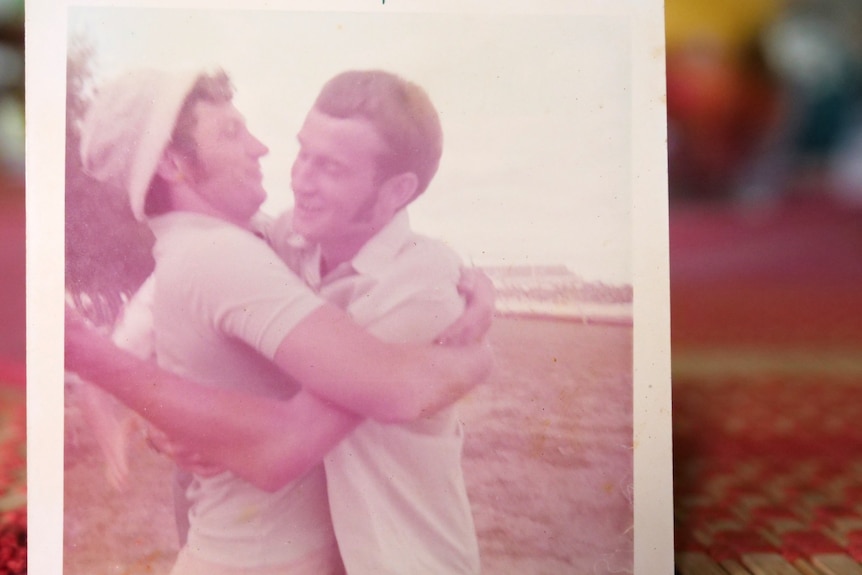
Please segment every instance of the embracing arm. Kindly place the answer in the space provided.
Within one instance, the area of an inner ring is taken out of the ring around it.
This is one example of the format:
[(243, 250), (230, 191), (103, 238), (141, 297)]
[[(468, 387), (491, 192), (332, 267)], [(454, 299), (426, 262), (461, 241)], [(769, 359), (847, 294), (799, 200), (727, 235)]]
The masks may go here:
[(446, 345), (462, 345), (481, 340), (485, 337), (490, 329), (495, 312), (496, 289), (490, 278), (479, 269), (463, 267), (460, 272), (460, 276), (457, 287), (458, 293), (462, 295), (466, 304), (466, 308), (459, 318), (450, 325), (441, 333), (437, 335), (436, 342)]
[[(227, 469), (262, 489), (275, 490), (308, 471), (361, 421), (359, 417), (307, 391), (302, 391), (286, 402), (235, 391), (209, 387), (188, 381), (118, 348), (97, 333), (67, 328), (66, 351), (67, 368), (110, 392), (188, 450), (196, 453), (206, 462)], [(455, 348), (385, 345), (360, 330), (360, 339), (367, 338), (381, 347), (376, 360), (356, 352), (342, 352), (338, 361), (323, 362), (316, 367), (312, 360), (301, 363), (319, 382), (328, 381), (321, 374), (333, 373), (337, 383), (347, 376), (338, 365), (343, 361), (378, 361), (379, 369), (361, 368), (352, 373), (383, 373), (384, 384), (403, 393), (391, 393), (386, 400), (401, 403), (398, 410), (385, 411), (383, 419), (415, 419), (453, 403), (483, 378), (490, 365), (490, 351), (483, 346), (475, 352)], [(425, 391), (403, 383), (424, 378)], [(354, 380), (356, 387), (377, 384), (375, 380)], [(325, 339), (329, 343), (348, 340), (353, 335), (346, 329), (347, 337)], [(389, 351), (393, 348), (401, 349), (395, 360)], [(424, 361), (430, 367), (426, 372), (417, 369)], [(314, 348), (313, 339), (308, 337), (304, 345)], [(324, 317), (322, 321), (339, 321)], [(381, 400), (382, 409), (389, 407)]]
[[(360, 418), (304, 390), (288, 402), (259, 398), (241, 392), (213, 389), (183, 379), (123, 351), (88, 328), (74, 311), (66, 308), (66, 367), (111, 393), (180, 443), (184, 450), (196, 452), (206, 461), (224, 467), (263, 489), (277, 488), (308, 470), (358, 424)], [(476, 344), (463, 349), (385, 344), (364, 332), (337, 309), (325, 306), (301, 323), (282, 344), (276, 355), (284, 367), (323, 399), (328, 392), (358, 412), (363, 409), (383, 420), (412, 420), (451, 404), (484, 378), (492, 363), (489, 346)], [(493, 308), (486, 295), (478, 298), (482, 305), (468, 307), (468, 333), (476, 333), (475, 325), (486, 325), (478, 331), (484, 333), (490, 320), (488, 310)]]
[[(352, 411), (385, 422), (405, 422), (429, 415), (455, 402), (487, 377), (493, 360), (485, 338), (493, 317), (495, 292), (491, 281), (479, 270), (462, 270), (456, 293), (454, 278), (444, 267), (432, 266), (433, 271), (402, 267), (401, 274), (408, 276), (424, 272), (424, 281), (406, 283), (415, 287), (400, 293), (398, 301), (389, 303), (385, 311), (362, 329), (332, 308), (321, 308), (295, 328), (278, 349), (276, 360), (309, 390)], [(390, 342), (409, 342), (413, 345), (395, 344)], [(459, 292), (467, 303), (465, 310)], [(441, 344), (433, 347), (428, 344), (435, 341)]]
[[(321, 455), (329, 450), (358, 424), (358, 418), (309, 394), (302, 394), (290, 401), (280, 401), (236, 391), (212, 388), (188, 381), (115, 346), (111, 341), (88, 328), (76, 314), (66, 309), (66, 368), (114, 395), (188, 450), (194, 451), (207, 462), (225, 468), (263, 489), (274, 490), (304, 473), (319, 462)], [(295, 422), (295, 426), (287, 429), (284, 422)]]
[[(442, 285), (419, 286), (407, 294), (402, 293), (399, 303), (392, 302), (372, 320), (363, 326), (364, 330), (385, 342), (408, 342), (424, 344), (440, 340), (442, 330), (450, 342), (462, 345), (481, 339), (488, 331), (493, 313), (493, 287), (485, 275), (475, 271), (462, 273), (457, 292), (453, 289), (447, 289)], [(284, 421), (286, 432), (302, 440), (298, 447), (305, 461), (311, 464), (323, 458), (344, 435), (320, 433), (317, 424), (330, 416), (329, 410), (335, 408), (330, 404), (326, 404), (308, 391), (304, 390), (290, 400), (299, 416)], [(460, 389), (440, 385), (440, 381), (427, 382), (425, 398), (429, 413), (437, 407), (444, 407), (460, 398)], [(459, 292), (467, 302), (467, 308), (453, 324), (447, 326), (461, 312), (462, 304)], [(282, 475), (281, 480), (291, 480), (290, 476)], [(407, 384), (400, 382), (402, 388)]]
[[(430, 286), (415, 291), (362, 327), (366, 331), (384, 342), (410, 342), (424, 344), (441, 340), (441, 330), (450, 343), (463, 345), (480, 340), (487, 334), (493, 314), (494, 300), (493, 286), (485, 275), (476, 270), (462, 272), (458, 290), (467, 302), (467, 307), (454, 323), (449, 324), (461, 311), (462, 304), (457, 294), (440, 286)], [(285, 484), (321, 460), (359, 421), (359, 417), (348, 414), (304, 389), (288, 402), (293, 415), (282, 420), (284, 438), (281, 442), (262, 441), (254, 447), (257, 461), (267, 462), (257, 470), (256, 476), (263, 478), (274, 488)], [(460, 389), (447, 386), (436, 380), (427, 382), (425, 401), (429, 413), (439, 407), (444, 407), (460, 398)], [(419, 405), (413, 410), (422, 410)]]
[(484, 380), (490, 372), (493, 360), (490, 348), (485, 342), (456, 347), (384, 343), (366, 332), (335, 307), (326, 305), (319, 308), (297, 325), (280, 344), (274, 358), (276, 363), (316, 395), (359, 414), (385, 422), (411, 421), (433, 413), (454, 402)]
[[(117, 403), (108, 393), (85, 381), (77, 380), (76, 393), (80, 399), (80, 405), (83, 416), (90, 426), (104, 457), (106, 477), (111, 485), (117, 489), (122, 489), (127, 485), (129, 472), (128, 459), (129, 436), (136, 427), (136, 420), (132, 412)], [(152, 334), (152, 320), (151, 307), (154, 290), (154, 279), (152, 274), (141, 286), (124, 308), (120, 318), (111, 335), (112, 341), (119, 347), (130, 351), (137, 356), (143, 359), (151, 358), (154, 354)]]

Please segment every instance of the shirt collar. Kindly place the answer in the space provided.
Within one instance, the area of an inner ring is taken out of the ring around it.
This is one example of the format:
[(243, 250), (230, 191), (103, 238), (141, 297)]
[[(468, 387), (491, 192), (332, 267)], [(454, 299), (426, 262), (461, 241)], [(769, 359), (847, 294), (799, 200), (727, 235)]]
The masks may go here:
[(207, 214), (188, 210), (173, 210), (147, 219), (147, 224), (156, 237), (179, 227), (193, 226), (203, 228), (217, 228), (228, 227), (235, 228), (244, 232), (262, 237), (259, 231), (264, 223), (263, 216), (254, 216), (249, 227), (244, 227), (211, 214)]
[(378, 275), (388, 269), (396, 255), (400, 252), (412, 233), (408, 215), (406, 210), (400, 210), (383, 228), (363, 245), (351, 261), (351, 265), (356, 272), (363, 275)]
[(363, 245), (352, 260), (343, 263), (331, 270), (323, 279), (320, 275), (321, 254), (320, 245), (307, 243), (300, 235), (290, 239), (302, 243), (303, 252), (300, 275), (306, 283), (316, 289), (322, 285), (350, 275), (380, 276), (409, 239), (412, 232), (407, 211), (401, 210), (376, 234)]
[(172, 231), (179, 227), (193, 226), (214, 227), (227, 225), (231, 225), (224, 221), (209, 215), (188, 211), (176, 210), (148, 218), (147, 222), (156, 237), (163, 235)]

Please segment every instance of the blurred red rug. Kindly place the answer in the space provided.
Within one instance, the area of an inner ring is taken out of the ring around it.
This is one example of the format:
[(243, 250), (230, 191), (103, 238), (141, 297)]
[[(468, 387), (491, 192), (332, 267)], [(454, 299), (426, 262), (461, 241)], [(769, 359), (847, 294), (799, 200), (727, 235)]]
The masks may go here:
[(672, 313), (674, 478), (677, 570), (681, 575), (712, 574), (756, 574), (811, 575), (862, 573), (862, 389), (862, 296), (862, 211), (808, 196), (754, 209), (731, 206), (684, 208), (671, 213), (671, 307)]
[(26, 505), (25, 367), (25, 227), (23, 181), (11, 180), (0, 172), (0, 268), (3, 272), (0, 276), (0, 575), (17, 575), (26, 573), (27, 542)]
[(670, 240), (672, 335), (674, 350), (693, 347), (814, 345), (821, 346), (849, 346), (862, 342), (862, 231), (862, 209), (838, 204), (823, 196), (806, 197), (789, 200), (779, 205), (747, 207), (733, 205), (678, 207), (670, 212)]
[(713, 573), (862, 573), (862, 440), (862, 375), (754, 375), (729, 377), (677, 378), (674, 382), (674, 477), (677, 565), (681, 574)]
[[(0, 173), (0, 269), (2, 273), (0, 277), (0, 370), (12, 363), (23, 366), (25, 359), (25, 231), (25, 208), (23, 185), (11, 182)], [(5, 371), (0, 371), (1, 376)]]
[(26, 422), (24, 393), (19, 384), (14, 387), (5, 384), (5, 380), (0, 379), (0, 575), (16, 575), (26, 573), (27, 540), (26, 513), (26, 438), (25, 434)]

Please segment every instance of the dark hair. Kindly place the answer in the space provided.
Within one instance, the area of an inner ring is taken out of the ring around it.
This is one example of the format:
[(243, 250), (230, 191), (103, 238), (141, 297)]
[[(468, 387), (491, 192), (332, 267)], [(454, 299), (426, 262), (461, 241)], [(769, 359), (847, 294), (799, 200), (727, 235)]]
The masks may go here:
[[(220, 69), (211, 74), (201, 74), (186, 97), (178, 114), (177, 118), (168, 147), (190, 163), (193, 168), (197, 169), (199, 160), (197, 154), (196, 143), (192, 135), (196, 122), (194, 107), (198, 102), (223, 103), (230, 102), (233, 97), (234, 90), (228, 75)], [(145, 199), (144, 212), (148, 217), (167, 213), (172, 209), (167, 182), (159, 175), (155, 174), (149, 185)]]
[(350, 71), (339, 74), (324, 85), (314, 105), (319, 112), (338, 118), (365, 118), (373, 124), (388, 147), (388, 153), (378, 161), (378, 179), (382, 181), (398, 173), (413, 172), (418, 178), (417, 196), (426, 189), (437, 170), (442, 152), (442, 130), (437, 112), (423, 88), (392, 73), (378, 70), (365, 71)]

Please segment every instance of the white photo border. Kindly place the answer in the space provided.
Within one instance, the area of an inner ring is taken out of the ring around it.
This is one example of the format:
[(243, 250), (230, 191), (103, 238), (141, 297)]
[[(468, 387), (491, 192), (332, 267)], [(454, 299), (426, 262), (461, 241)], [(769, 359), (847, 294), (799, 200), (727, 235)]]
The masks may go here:
[(66, 3), (43, 0), (26, 1), (26, 62), (27, 302), (28, 502), (29, 574), (50, 575), (62, 572), (63, 492), (63, 306), (64, 298), (63, 231), (64, 150), (67, 7), (72, 5), (258, 9), (337, 10), (352, 12), (422, 12), (615, 14), (629, 19), (631, 26), (632, 74), (632, 272), (634, 292), (634, 439), (635, 573), (668, 573), (673, 571), (669, 280), (664, 57), (664, 17), (662, 0), (582, 0), (537, 2), (440, 0), (434, 2), (387, 0), (380, 2), (339, 1), (313, 2), (246, 0), (242, 2), (172, 1), (133, 2), (103, 1)]

